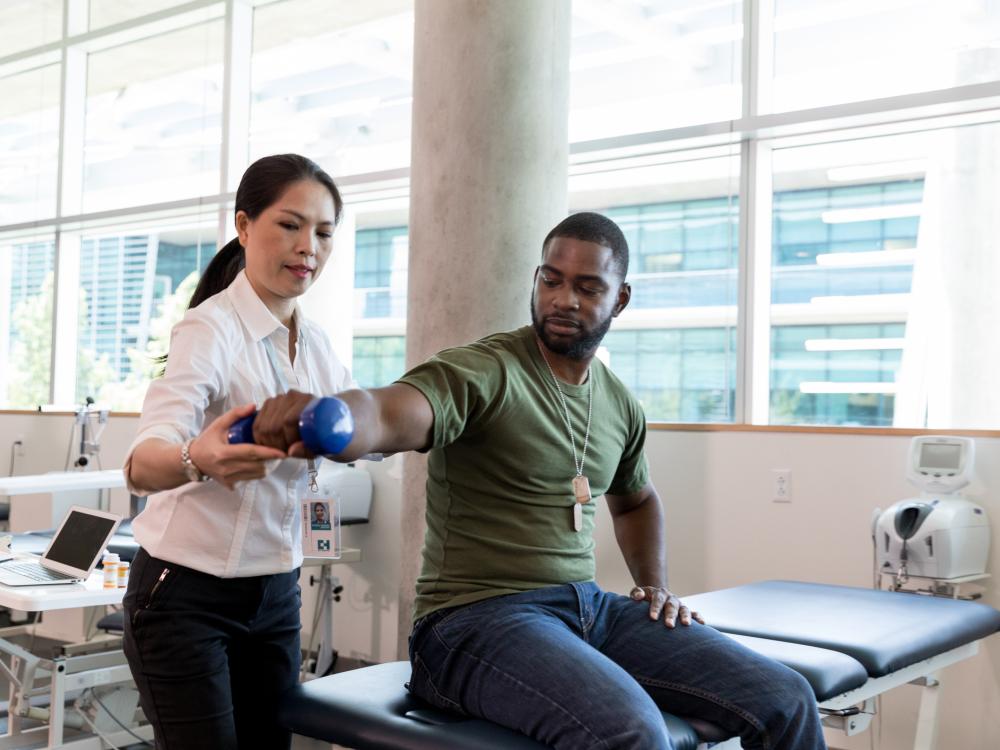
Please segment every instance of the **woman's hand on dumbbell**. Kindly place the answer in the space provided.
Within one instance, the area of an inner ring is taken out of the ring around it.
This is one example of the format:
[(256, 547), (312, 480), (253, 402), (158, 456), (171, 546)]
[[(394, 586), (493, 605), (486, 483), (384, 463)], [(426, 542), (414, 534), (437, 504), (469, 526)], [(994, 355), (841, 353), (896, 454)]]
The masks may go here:
[(284, 394), (267, 399), (259, 410), (253, 424), (253, 435), (255, 443), (262, 446), (269, 446), (286, 452), (289, 457), (313, 458), (314, 454), (308, 450), (302, 440), (299, 429), (299, 420), (303, 411), (316, 397), (310, 394), (291, 390)]
[(230, 444), (228, 438), (229, 428), (240, 419), (254, 413), (255, 405), (249, 404), (231, 409), (214, 421), (190, 444), (189, 451), (191, 460), (200, 471), (231, 490), (237, 482), (263, 478), (274, 465), (269, 462), (286, 457), (286, 453), (274, 447), (251, 444)]

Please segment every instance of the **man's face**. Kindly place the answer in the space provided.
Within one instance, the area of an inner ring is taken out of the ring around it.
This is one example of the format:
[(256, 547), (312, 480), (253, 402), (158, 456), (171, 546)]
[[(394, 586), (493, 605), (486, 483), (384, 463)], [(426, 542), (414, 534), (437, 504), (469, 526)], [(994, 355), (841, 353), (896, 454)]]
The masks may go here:
[(533, 327), (542, 342), (551, 352), (575, 359), (581, 359), (595, 352), (614, 318), (624, 309), (630, 299), (630, 287), (622, 279), (616, 267), (611, 249), (599, 244), (571, 238), (553, 237), (545, 249), (541, 265), (536, 270), (531, 309)]
[(326, 515), (324, 507), (321, 505), (316, 505), (315, 509), (315, 513), (317, 520), (324, 520)]

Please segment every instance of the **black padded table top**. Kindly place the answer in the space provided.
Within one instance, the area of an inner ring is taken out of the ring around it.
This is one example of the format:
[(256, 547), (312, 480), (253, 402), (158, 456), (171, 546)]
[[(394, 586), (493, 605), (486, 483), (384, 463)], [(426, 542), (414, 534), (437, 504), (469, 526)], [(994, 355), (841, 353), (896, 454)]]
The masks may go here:
[(841, 586), (787, 581), (766, 581), (683, 598), (685, 604), (703, 615), (707, 623), (723, 632), (817, 647), (847, 654), (862, 664), (870, 676), (878, 677), (982, 638), (1000, 630), (1000, 612), (983, 604), (935, 597)]
[[(441, 750), (445, 748), (475, 748), (479, 750), (542, 750), (545, 746), (527, 737), (488, 722), (430, 708), (407, 691), (404, 685), (411, 675), (409, 662), (399, 661), (332, 675), (297, 686), (282, 703), (279, 716), (284, 725), (295, 733), (361, 750)], [(698, 736), (690, 726), (676, 717), (663, 714), (676, 750), (694, 750), (699, 742)]]
[(868, 678), (868, 674), (864, 667), (855, 659), (843, 653), (811, 646), (727, 633), (730, 638), (757, 652), (789, 667), (803, 676), (813, 689), (818, 702), (822, 702), (848, 691), (864, 685)]

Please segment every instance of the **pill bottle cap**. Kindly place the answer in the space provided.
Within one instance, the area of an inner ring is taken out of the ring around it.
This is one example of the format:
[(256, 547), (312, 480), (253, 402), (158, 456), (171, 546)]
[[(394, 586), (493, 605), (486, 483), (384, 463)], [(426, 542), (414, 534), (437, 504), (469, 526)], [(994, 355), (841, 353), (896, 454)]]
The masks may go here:
[(119, 554), (105, 551), (103, 558), (103, 563), (116, 562), (120, 562), (120, 558)]

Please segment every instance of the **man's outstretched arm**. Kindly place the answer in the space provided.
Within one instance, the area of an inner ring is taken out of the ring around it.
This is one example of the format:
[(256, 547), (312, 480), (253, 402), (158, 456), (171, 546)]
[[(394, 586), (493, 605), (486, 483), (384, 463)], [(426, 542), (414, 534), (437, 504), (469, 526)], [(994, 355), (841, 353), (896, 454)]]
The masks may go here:
[[(406, 384), (398, 383), (381, 388), (349, 390), (336, 394), (350, 409), (354, 422), (354, 434), (344, 451), (330, 458), (343, 462), (352, 461), (370, 453), (393, 453), (427, 448), (431, 445), (434, 416), (430, 403), (420, 391)], [(285, 394), (268, 399), (260, 409), (254, 422), (254, 440), (259, 445), (275, 447), (294, 456), (309, 457), (300, 439), (298, 423), (301, 412), (315, 396), (292, 390)]]
[(630, 572), (636, 584), (630, 595), (636, 601), (649, 601), (651, 619), (658, 620), (662, 617), (667, 627), (674, 627), (677, 618), (685, 625), (689, 625), (692, 618), (703, 623), (698, 613), (691, 613), (668, 588), (667, 583), (665, 530), (662, 503), (652, 483), (647, 483), (640, 491), (627, 495), (606, 495), (618, 543)]

